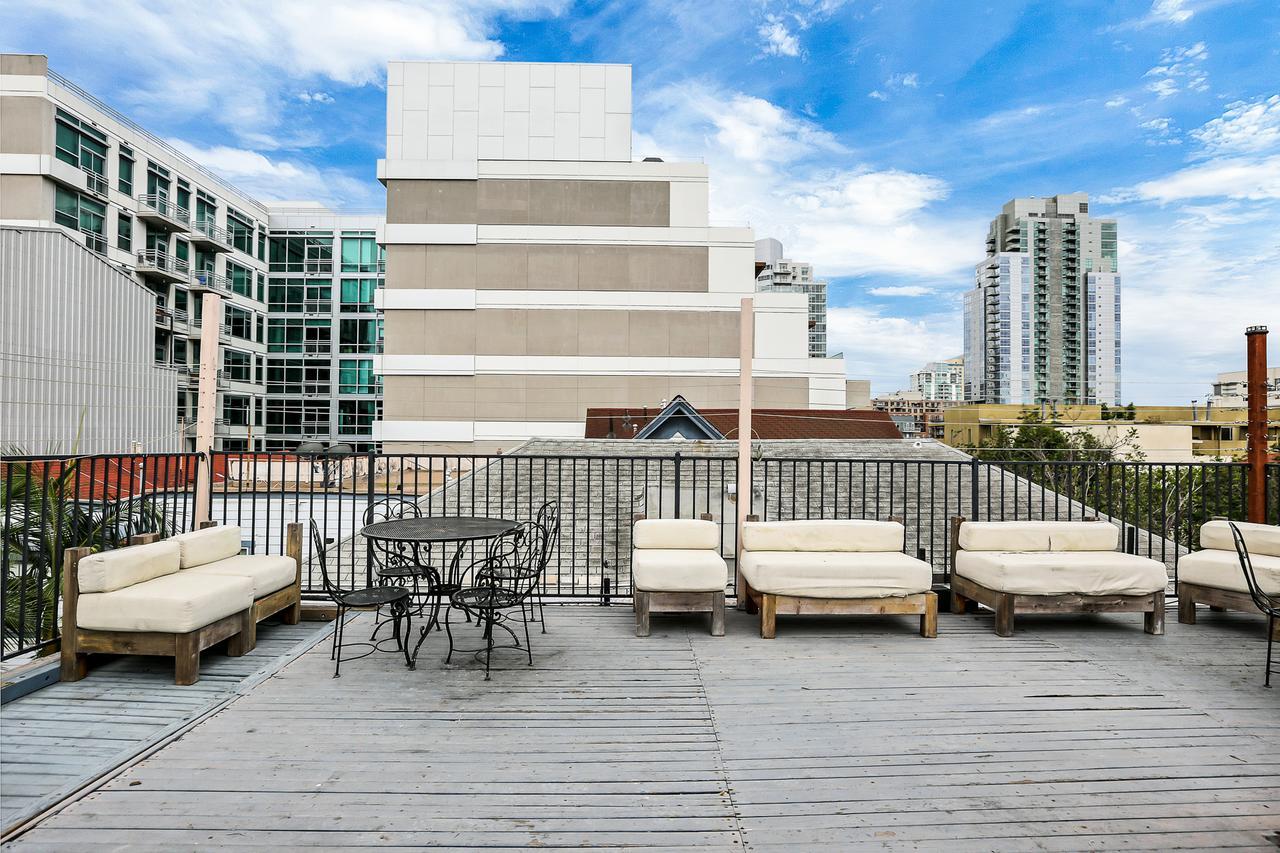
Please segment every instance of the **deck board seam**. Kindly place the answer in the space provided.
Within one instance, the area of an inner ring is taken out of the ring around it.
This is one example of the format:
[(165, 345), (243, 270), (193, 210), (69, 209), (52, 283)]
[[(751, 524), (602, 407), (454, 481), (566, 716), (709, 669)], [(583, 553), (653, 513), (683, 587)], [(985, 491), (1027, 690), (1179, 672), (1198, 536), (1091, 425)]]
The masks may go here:
[(734, 797), (733, 784), (726, 763), (716, 715), (705, 686), (701, 663), (690, 633), (685, 629), (685, 636), (698, 685), (698, 690), (703, 700), (714, 739), (716, 768), (724, 787), (724, 791), (730, 806), (735, 834), (742, 849), (746, 850), (750, 849), (740, 818), (740, 813)]

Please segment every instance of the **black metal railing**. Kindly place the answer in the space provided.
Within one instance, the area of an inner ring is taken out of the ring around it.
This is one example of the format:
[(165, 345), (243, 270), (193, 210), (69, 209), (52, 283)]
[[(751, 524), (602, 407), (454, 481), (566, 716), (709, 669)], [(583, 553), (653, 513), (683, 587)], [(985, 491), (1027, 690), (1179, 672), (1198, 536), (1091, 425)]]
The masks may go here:
[(3, 617), (3, 659), (55, 649), (58, 643), (63, 551), (69, 547), (86, 546), (104, 551), (119, 546), (134, 534), (157, 531), (175, 533), (190, 529), (193, 518), (197, 454), (141, 454), (43, 457), (9, 456), (0, 458), (0, 570)]
[[(547, 598), (604, 599), (631, 594), (631, 524), (635, 515), (663, 518), (710, 516), (721, 525), (721, 551), (732, 564), (737, 548), (737, 501), (749, 498), (739, 484), (737, 460), (722, 447), (688, 448), (674, 453), (669, 445), (657, 444), (623, 454), (571, 455), (457, 455), (214, 453), (211, 458), (210, 511), (214, 522), (239, 525), (253, 553), (283, 554), (286, 524), (315, 518), (330, 543), (330, 567), (344, 582), (372, 580), (368, 551), (359, 535), (367, 506), (396, 495), (418, 501), (425, 516), (479, 515), (528, 521), (548, 499), (560, 502), (561, 536), (543, 582)], [(907, 552), (932, 562), (938, 582), (949, 579), (949, 518), (958, 515), (977, 520), (1108, 518), (1124, 528), (1123, 549), (1164, 561), (1175, 578), (1177, 556), (1197, 547), (1199, 525), (1218, 514), (1243, 519), (1248, 468), (1238, 463), (1019, 462), (995, 463), (960, 457), (944, 459), (828, 459), (768, 457), (755, 459), (749, 500), (751, 512), (764, 519), (903, 517), (907, 530)], [(196, 454), (39, 458), (13, 457), (0, 460), (0, 492), (3, 496), (4, 657), (56, 648), (61, 555), (64, 548), (82, 544), (111, 549), (137, 532), (190, 530), (194, 525)], [(1280, 465), (1270, 465), (1266, 487), (1268, 520), (1280, 524)], [(304, 551), (304, 596), (322, 598), (321, 578)]]

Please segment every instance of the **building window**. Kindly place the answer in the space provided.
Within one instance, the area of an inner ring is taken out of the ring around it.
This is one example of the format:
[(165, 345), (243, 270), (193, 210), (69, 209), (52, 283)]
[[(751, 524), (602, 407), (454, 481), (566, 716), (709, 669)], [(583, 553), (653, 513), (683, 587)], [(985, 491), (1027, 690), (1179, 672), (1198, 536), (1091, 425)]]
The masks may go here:
[(233, 381), (244, 382), (253, 382), (253, 357), (250, 353), (228, 348), (223, 351), (223, 364), (226, 378)]
[(381, 392), (379, 377), (374, 371), (372, 359), (344, 359), (339, 361), (339, 394), (360, 395), (375, 395)]
[(168, 170), (157, 164), (148, 162), (148, 180), (147, 194), (153, 197), (158, 201), (168, 201), (171, 180)]
[(339, 353), (376, 353), (380, 351), (381, 331), (382, 321), (373, 319), (341, 319), (339, 330)]
[(117, 247), (125, 251), (132, 251), (132, 218), (128, 213), (122, 210), (117, 210)]
[(250, 398), (245, 396), (229, 395), (223, 395), (223, 417), (229, 426), (248, 426), (250, 414)]
[(55, 222), (66, 227), (80, 231), (86, 235), (86, 245), (95, 252), (106, 253), (105, 228), (106, 205), (58, 185), (55, 189)]
[(121, 146), (118, 157), (118, 190), (124, 194), (132, 196), (133, 188), (134, 162), (131, 149)]
[(340, 400), (338, 404), (338, 434), (342, 436), (371, 436), (373, 422), (381, 416), (381, 401), (375, 400)]
[(322, 234), (314, 233), (287, 233), (271, 237), (269, 243), (269, 271), (274, 272), (289, 273), (330, 274), (332, 270), (332, 238), (327, 234)]
[(252, 298), (253, 294), (253, 279), (251, 270), (228, 260), (226, 265), (227, 275), (233, 293)]
[(300, 317), (271, 317), (269, 322), (267, 333), (268, 352), (311, 353), (326, 353), (331, 351), (331, 321), (327, 319), (308, 319)]
[(341, 272), (379, 272), (382, 261), (382, 252), (374, 236), (346, 236), (342, 237), (341, 260)]
[(260, 226), (257, 233), (257, 259), (261, 261), (266, 261), (267, 257), (267, 252), (266, 248), (267, 242), (267, 231)]
[(341, 311), (355, 313), (375, 313), (374, 296), (379, 284), (379, 279), (342, 279), (341, 284)]
[(247, 255), (252, 257), (254, 240), (254, 226), (252, 222), (237, 211), (229, 208), (227, 214), (227, 229), (230, 233), (233, 247)]
[(270, 311), (285, 313), (330, 313), (332, 309), (331, 285), (326, 283), (314, 283), (300, 279), (273, 279), (268, 286), (267, 303)]
[(328, 436), (330, 421), (330, 409), (328, 400), (315, 401), (303, 400), (275, 400), (267, 399), (266, 404), (266, 431), (268, 435), (291, 434), (300, 434), (306, 436)]
[(216, 202), (201, 191), (197, 189), (195, 213), (195, 225), (200, 226), (216, 227), (217, 208)]
[(331, 391), (331, 369), (328, 361), (304, 361), (291, 360), (284, 362), (274, 361), (269, 364), (267, 370), (267, 394), (316, 395), (330, 396)]
[(252, 312), (229, 304), (226, 309), (226, 316), (225, 321), (231, 336), (246, 340), (252, 340), (254, 324)]
[(94, 181), (90, 188), (105, 195), (106, 189), (105, 177), (106, 171), (105, 160), (107, 152), (107, 138), (105, 134), (62, 110), (56, 112), (55, 157), (77, 167), (103, 180), (99, 183)]

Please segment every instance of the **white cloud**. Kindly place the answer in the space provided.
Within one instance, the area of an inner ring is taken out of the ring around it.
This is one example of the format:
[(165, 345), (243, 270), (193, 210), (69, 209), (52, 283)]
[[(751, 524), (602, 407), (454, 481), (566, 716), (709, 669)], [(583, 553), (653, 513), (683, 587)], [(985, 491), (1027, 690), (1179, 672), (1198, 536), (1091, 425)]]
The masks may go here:
[(320, 91), (310, 92), (304, 91), (297, 94), (298, 100), (307, 103), (312, 103), (331, 104), (335, 102), (333, 96), (326, 92)]
[(762, 51), (768, 55), (795, 57), (800, 56), (800, 47), (798, 39), (789, 31), (785, 23), (777, 16), (769, 15), (757, 31), (763, 41)]
[(790, 256), (813, 262), (820, 276), (875, 273), (934, 278), (968, 277), (967, 269), (981, 253), (983, 226), (979, 221), (956, 223), (953, 214), (944, 220), (931, 207), (949, 196), (949, 186), (936, 176), (861, 164), (847, 147), (820, 126), (763, 99), (711, 89), (701, 83), (687, 83), (650, 94), (642, 104), (641, 116), (648, 132), (637, 135), (637, 150), (702, 155), (710, 167), (712, 216), (714, 222), (751, 223), (759, 236), (774, 236), (783, 241)]
[(1148, 70), (1144, 76), (1151, 79), (1146, 88), (1160, 99), (1168, 98), (1182, 91), (1203, 92), (1208, 90), (1208, 77), (1198, 64), (1209, 57), (1209, 53), (1204, 42), (1198, 42), (1190, 47), (1169, 48), (1162, 52), (1160, 63)]
[(891, 93), (901, 91), (905, 89), (918, 89), (920, 85), (919, 75), (914, 72), (906, 72), (892, 75), (885, 80), (882, 88), (870, 92), (868, 96), (874, 99), (884, 101), (888, 100)]
[(1105, 106), (1111, 109), (1118, 108), (1127, 104), (1129, 99), (1123, 95), (1119, 95), (1106, 101)]
[[(94, 0), (62, 0), (55, 4), (42, 4), (27, 15), (32, 27), (42, 14), (55, 26), (92, 27), (100, 54), (89, 48), (81, 58), (97, 63), (121, 81), (132, 81), (133, 89), (121, 87), (129, 108), (184, 117), (197, 116), (214, 119), (238, 133), (270, 131), (279, 121), (280, 105), (298, 91), (298, 82), (323, 81), (352, 86), (382, 83), (387, 58), (485, 60), (503, 55), (503, 45), (491, 37), (501, 16), (531, 16), (559, 11), (565, 0), (364, 0), (360, 3), (315, 3), (308, 0), (226, 0), (215, 7), (176, 0), (113, 4), (108, 13)], [(122, 53), (111, 46), (133, 45), (139, 48)]]
[(878, 90), (873, 90), (868, 93), (868, 97), (872, 98), (877, 100), (884, 101), (888, 100), (888, 96), (884, 93)]
[(1230, 104), (1221, 117), (1212, 120), (1191, 134), (1209, 154), (1227, 153), (1242, 154), (1280, 150), (1280, 94), (1250, 102), (1241, 101)]
[(1151, 18), (1169, 23), (1178, 24), (1184, 23), (1193, 17), (1194, 12), (1188, 8), (1186, 0), (1154, 0), (1149, 14)]
[(932, 294), (934, 289), (921, 285), (904, 285), (900, 286), (887, 286), (870, 288), (866, 291), (869, 295), (885, 297), (918, 297)]
[(261, 201), (273, 201), (304, 198), (319, 201), (335, 208), (379, 208), (385, 203), (385, 194), (371, 174), (369, 181), (361, 181), (340, 170), (318, 168), (312, 165), (285, 159), (272, 159), (257, 151), (220, 145), (206, 147), (180, 139), (169, 139), (168, 143)]
[(1157, 201), (1162, 204), (1189, 199), (1225, 198), (1255, 201), (1280, 198), (1280, 154), (1260, 159), (1248, 158), (1224, 158), (1185, 168), (1165, 176), (1137, 184), (1130, 192), (1118, 194), (1117, 198)]
[(875, 394), (907, 387), (910, 374), (927, 362), (935, 360), (944, 354), (963, 350), (962, 323), (958, 303), (955, 310), (916, 318), (887, 316), (874, 309), (862, 307), (831, 307), (828, 312), (828, 344), (830, 352), (843, 352), (849, 377), (871, 378)]
[(1178, 145), (1183, 141), (1176, 136), (1177, 126), (1170, 117), (1157, 117), (1141, 123), (1139, 127), (1148, 132), (1146, 144), (1151, 145)]

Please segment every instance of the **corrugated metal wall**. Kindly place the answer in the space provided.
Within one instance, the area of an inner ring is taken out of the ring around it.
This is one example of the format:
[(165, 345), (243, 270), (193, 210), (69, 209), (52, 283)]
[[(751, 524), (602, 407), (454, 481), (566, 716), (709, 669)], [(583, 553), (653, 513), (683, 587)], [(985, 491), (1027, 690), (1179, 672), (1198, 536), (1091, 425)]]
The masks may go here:
[(56, 229), (0, 227), (0, 448), (16, 447), (29, 454), (77, 451), (81, 453), (129, 452), (136, 441), (147, 451), (178, 450), (181, 445), (176, 409), (177, 371), (154, 365), (155, 297), (148, 290)]

